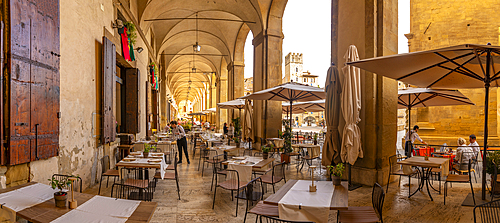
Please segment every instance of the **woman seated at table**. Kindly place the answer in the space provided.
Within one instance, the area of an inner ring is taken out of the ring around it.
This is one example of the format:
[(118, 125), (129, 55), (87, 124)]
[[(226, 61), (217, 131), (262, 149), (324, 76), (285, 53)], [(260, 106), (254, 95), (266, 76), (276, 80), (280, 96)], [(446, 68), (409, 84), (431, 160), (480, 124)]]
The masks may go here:
[(466, 140), (463, 138), (459, 138), (458, 141), (458, 146), (455, 158), (455, 162), (461, 165), (456, 168), (463, 169), (463, 168), (467, 169), (468, 160), (473, 158), (473, 152), (472, 148), (467, 146), (466, 144)]

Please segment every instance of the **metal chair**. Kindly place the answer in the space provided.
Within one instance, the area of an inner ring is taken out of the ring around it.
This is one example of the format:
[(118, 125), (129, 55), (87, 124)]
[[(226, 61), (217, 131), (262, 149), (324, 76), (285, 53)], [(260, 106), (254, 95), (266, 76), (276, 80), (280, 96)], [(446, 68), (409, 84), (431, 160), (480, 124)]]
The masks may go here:
[(140, 200), (151, 201), (152, 199), (155, 185), (154, 181), (149, 180), (148, 171), (147, 169), (139, 168), (133, 168), (125, 167), (121, 169), (121, 174), (122, 178), (120, 183), (124, 185), (132, 186), (140, 189), (139, 194), (130, 195)]
[(490, 192), (491, 194), (491, 201), (493, 201), (493, 198), (500, 195), (500, 193), (495, 193), (496, 191), (497, 186), (500, 182), (498, 182), (500, 179), (498, 179), (498, 170), (499, 166), (496, 164), (494, 160), (493, 159), (493, 163), (496, 168), (493, 168), (492, 183), (492, 187)]
[[(240, 191), (244, 189), (248, 182), (241, 182), (239, 179), (239, 173), (235, 170), (226, 170), (227, 172), (227, 176), (226, 180), (220, 183), (216, 183), (218, 182), (218, 176), (216, 173), (215, 178), (216, 187), (214, 189), (214, 197), (212, 210), (215, 206), (215, 199), (216, 195), (217, 187), (220, 187), (224, 189), (229, 190), (232, 192), (236, 191), (236, 194), (239, 194)], [(236, 216), (237, 218), (238, 206), (239, 196), (236, 196)], [(218, 171), (217, 168), (216, 166), (216, 171)]]
[(400, 186), (401, 180), (401, 176), (408, 176), (409, 184), (410, 188), (409, 189), (409, 197), (411, 193), (411, 177), (419, 173), (419, 171), (417, 170), (412, 170), (412, 172), (410, 173), (405, 173), (402, 168), (401, 165), (397, 164), (398, 157), (396, 156), (398, 155), (394, 155), (389, 157), (389, 163), (390, 169), (387, 186), (386, 192), (388, 192), (389, 185), (390, 181), (390, 177), (391, 175), (395, 175), (399, 176), (399, 185), (397, 186)]
[[(474, 177), (477, 184), (476, 172), (475, 169), (471, 168), (474, 164), (474, 153), (472, 152), (462, 152), (460, 158), (459, 157), (459, 162), (458, 164), (454, 166), (455, 171), (462, 175), (465, 174), (470, 174), (470, 172), (474, 172)], [(462, 161), (467, 157), (473, 157), (470, 161), (471, 161), (471, 165), (469, 166), (468, 167), (467, 162)]]
[(348, 210), (339, 210), (337, 213), (337, 222), (379, 222), (383, 223), (382, 213), (384, 200), (385, 198), (385, 194), (382, 187), (376, 182), (373, 187), (372, 196), (372, 206), (362, 207), (348, 207)]
[(266, 173), (260, 177), (262, 182), (266, 184), (271, 184), (273, 188), (273, 193), (277, 193), (275, 191), (275, 184), (281, 181), (283, 179), (286, 184), (285, 167), (285, 162), (281, 162), (283, 163), (279, 163), (273, 166), (271, 170), (269, 170), (273, 173), (270, 175)]
[(102, 169), (101, 178), (99, 184), (98, 196), (99, 195), (100, 195), (101, 186), (103, 178), (103, 177), (107, 177), (107, 182), (106, 187), (108, 187), (109, 181), (109, 177), (113, 177), (114, 178), (113, 183), (115, 183), (117, 178), (119, 177), (119, 171), (115, 169), (110, 169), (110, 162), (109, 155), (105, 155), (102, 159)]
[[(212, 164), (216, 165), (215, 164), (221, 163), (223, 162), (223, 158), (222, 160), (214, 160), (213, 157), (216, 157), (218, 155), (222, 155), (217, 153), (219, 152), (217, 150), (213, 150), (209, 149), (206, 152), (206, 156), (203, 162), (202, 167), (202, 177), (203, 175), (205, 163)], [(213, 158), (211, 160), (210, 157), (212, 157)]]
[(208, 148), (205, 146), (204, 146), (200, 148), (200, 154), (199, 159), (198, 172), (200, 168), (200, 165), (205, 162), (208, 158), (208, 151), (210, 151), (210, 148)]
[[(226, 161), (225, 157), (224, 159), (224, 154), (221, 154), (214, 156), (212, 160), (213, 168), (213, 173), (211, 187), (211, 192), (214, 184), (215, 175), (222, 175), (227, 176), (227, 171), (221, 167), (222, 162)], [(219, 165), (219, 168), (216, 168), (217, 165)]]
[(112, 198), (123, 199), (138, 200), (142, 200), (137, 196), (141, 194), (141, 192), (142, 188), (137, 187), (120, 183), (115, 183), (112, 185), (111, 196)]
[(81, 177), (77, 176), (68, 175), (58, 174), (53, 174), (52, 177), (52, 179), (55, 179), (60, 181), (63, 180), (67, 180), (67, 178), (71, 177), (78, 178), (73, 186), (74, 191), (78, 191), (78, 188), (81, 194), (83, 189), (82, 185), (82, 181)]
[[(178, 194), (178, 198), (180, 201), (180, 195), (179, 182), (179, 178), (178, 174), (177, 167), (178, 162), (176, 157), (177, 155), (177, 153), (175, 153), (174, 156), (174, 173), (168, 172), (166, 172), (165, 171), (163, 180), (175, 180), (176, 182), (177, 190)], [(161, 179), (161, 172), (157, 172), (154, 176), (155, 184), (157, 183), (158, 179)]]
[[(264, 192), (262, 182), (259, 177), (255, 178), (247, 184), (245, 188), (246, 198), (246, 210), (244, 220), (245, 223), (248, 212), (249, 213), (257, 215), (256, 222), (260, 215), (264, 215), (268, 216), (277, 217), (279, 216), (278, 206), (266, 204), (262, 202)], [(254, 201), (258, 203), (254, 207), (249, 210)]]
[(297, 221), (285, 220), (274, 217), (263, 215), (261, 215), (260, 218), (260, 222), (263, 223), (263, 222), (268, 223), (313, 223), (315, 222), (307, 221)]
[[(444, 204), (446, 204), (447, 188), (447, 184), (450, 183), (470, 183), (471, 190), (473, 199), (474, 205), (476, 205), (474, 194), (474, 192), (472, 184), (470, 171), (468, 172), (470, 174), (466, 175), (460, 175), (452, 174), (448, 175), (448, 176), (445, 182), (444, 189)], [(468, 164), (468, 169), (470, 170), (471, 168), (471, 164), (472, 162), (470, 158)]]
[(481, 222), (484, 223), (499, 223), (500, 221), (500, 200), (497, 200), (475, 206), (473, 211), (474, 215), (474, 223), (478, 222), (476, 214), (477, 211), (479, 211), (479, 217), (481, 218)]

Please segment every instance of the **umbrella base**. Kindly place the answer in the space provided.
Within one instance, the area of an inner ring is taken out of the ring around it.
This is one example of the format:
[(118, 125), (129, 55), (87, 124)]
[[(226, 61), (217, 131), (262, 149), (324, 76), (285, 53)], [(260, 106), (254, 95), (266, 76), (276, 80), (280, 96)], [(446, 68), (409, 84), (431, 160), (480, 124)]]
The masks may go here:
[[(490, 198), (490, 196), (488, 196), (487, 195), (486, 200), (482, 200), (482, 195), (480, 192), (476, 192), (474, 195), (476, 204), (477, 205), (483, 204), (491, 201), (491, 200), (487, 198)], [(469, 193), (466, 197), (461, 206), (465, 206), (474, 207), (474, 202), (472, 199), (472, 193)]]
[(349, 191), (351, 191), (359, 188), (363, 186), (359, 184), (350, 184), (348, 188)]

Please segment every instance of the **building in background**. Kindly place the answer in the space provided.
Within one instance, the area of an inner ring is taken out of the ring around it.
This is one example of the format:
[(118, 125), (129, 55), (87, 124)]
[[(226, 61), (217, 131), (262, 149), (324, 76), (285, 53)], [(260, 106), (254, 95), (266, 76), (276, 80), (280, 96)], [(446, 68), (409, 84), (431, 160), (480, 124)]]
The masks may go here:
[(308, 71), (303, 71), (303, 53), (293, 53), (289, 52), (285, 57), (285, 74), (283, 79), (283, 83), (294, 82), (308, 85), (313, 86), (319, 86), (318, 80), (318, 76), (312, 74)]
[(253, 77), (248, 77), (250, 78), (245, 78), (244, 81), (244, 95), (247, 95), (252, 93), (253, 91)]

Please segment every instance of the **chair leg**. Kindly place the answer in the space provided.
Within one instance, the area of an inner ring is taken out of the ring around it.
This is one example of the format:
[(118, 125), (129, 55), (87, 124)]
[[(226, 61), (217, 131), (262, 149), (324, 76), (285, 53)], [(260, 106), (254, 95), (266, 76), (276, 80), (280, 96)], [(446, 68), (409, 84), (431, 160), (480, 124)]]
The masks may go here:
[(409, 187), (409, 193), (408, 197), (410, 197), (411, 193), (411, 175), (407, 176), (409, 177), (409, 183), (408, 181)]
[(387, 186), (386, 193), (388, 193), (389, 184), (390, 180), (391, 174), (389, 174)]
[[(107, 182), (106, 187), (110, 186), (109, 185), (109, 175), (107, 178)], [(102, 181), (102, 177), (101, 175), (101, 179)], [(477, 181), (476, 182), (477, 184)]]
[[(275, 184), (274, 183), (272, 184), (273, 188), (273, 193), (277, 193), (275, 191)], [(273, 180), (274, 182), (274, 179)]]
[[(211, 187), (211, 192), (213, 187), (214, 182), (214, 178), (215, 176), (214, 175), (218, 173), (213, 173)], [(215, 172), (215, 167), (214, 170)]]
[[(101, 174), (101, 179), (99, 185), (98, 195), (100, 195), (101, 185), (102, 181), (102, 177), (103, 177)], [(108, 179), (109, 181), (109, 176)]]
[(445, 182), (444, 185), (444, 205), (446, 205), (446, 201), (447, 191), (447, 182)]
[(473, 199), (474, 205), (475, 207), (476, 205), (474, 193), (473, 186), (472, 187), (472, 183), (470, 180), (470, 185)]
[(202, 168), (202, 178), (203, 176), (204, 168), (204, 164), (205, 164), (203, 161)]
[(214, 190), (214, 194), (213, 205), (212, 209), (214, 209), (215, 204), (216, 190), (217, 186), (215, 186)]
[[(239, 204), (238, 200), (239, 202), (239, 196), (236, 196), (237, 200), (236, 205), (236, 216), (237, 218), (238, 207), (238, 202)], [(236, 191), (238, 195), (239, 191), (239, 190)]]
[(400, 185), (401, 183), (401, 175), (399, 175), (399, 180), (398, 187), (402, 186)]

